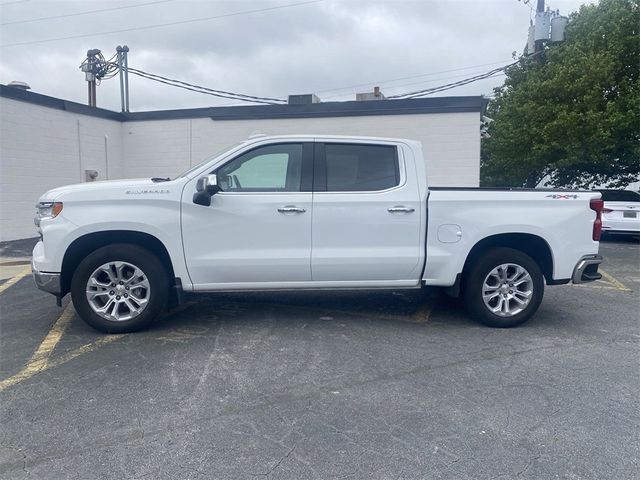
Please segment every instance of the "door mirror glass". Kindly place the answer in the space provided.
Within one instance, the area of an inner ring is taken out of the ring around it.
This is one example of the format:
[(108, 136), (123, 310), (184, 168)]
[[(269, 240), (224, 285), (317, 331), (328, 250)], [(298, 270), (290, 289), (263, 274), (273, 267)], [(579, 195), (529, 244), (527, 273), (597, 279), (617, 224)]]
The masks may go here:
[(209, 174), (198, 179), (196, 187), (197, 192), (201, 193), (205, 193), (211, 196), (220, 191), (220, 187), (218, 186), (217, 177), (215, 174)]
[(211, 206), (211, 197), (222, 189), (218, 186), (217, 177), (215, 174), (209, 174), (198, 179), (196, 185), (196, 192), (193, 197), (193, 202), (198, 205), (207, 206)]

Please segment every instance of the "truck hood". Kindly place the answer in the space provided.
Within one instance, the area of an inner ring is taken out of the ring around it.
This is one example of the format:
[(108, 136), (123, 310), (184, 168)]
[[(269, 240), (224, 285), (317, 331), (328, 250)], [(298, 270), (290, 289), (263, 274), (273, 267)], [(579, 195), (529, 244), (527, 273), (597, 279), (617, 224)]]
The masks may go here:
[(152, 186), (159, 187), (169, 182), (153, 182), (150, 178), (145, 179), (134, 179), (114, 180), (90, 182), (69, 185), (55, 188), (48, 191), (40, 197), (39, 201), (56, 201), (71, 194), (78, 193), (94, 193), (98, 196), (100, 192), (112, 191), (117, 189), (121, 189), (125, 190), (130, 189), (148, 188)]

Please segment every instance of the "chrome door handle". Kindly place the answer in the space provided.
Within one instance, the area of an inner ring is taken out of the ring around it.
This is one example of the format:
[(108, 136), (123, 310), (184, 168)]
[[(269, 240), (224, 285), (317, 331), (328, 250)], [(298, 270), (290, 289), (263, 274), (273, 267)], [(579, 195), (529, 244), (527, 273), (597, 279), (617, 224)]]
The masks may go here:
[(415, 209), (410, 207), (400, 206), (395, 206), (387, 209), (389, 213), (411, 213), (415, 211)]
[(306, 212), (306, 209), (299, 207), (293, 206), (287, 205), (289, 206), (284, 206), (277, 209), (278, 211), (279, 212), (284, 214), (291, 213), (302, 213)]

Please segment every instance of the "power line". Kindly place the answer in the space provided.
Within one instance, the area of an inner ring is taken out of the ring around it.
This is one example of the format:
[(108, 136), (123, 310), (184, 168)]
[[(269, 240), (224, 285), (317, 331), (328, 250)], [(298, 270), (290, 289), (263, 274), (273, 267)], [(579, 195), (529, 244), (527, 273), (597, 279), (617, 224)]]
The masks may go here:
[(137, 69), (129, 67), (127, 71), (135, 75), (151, 80), (176, 87), (200, 93), (202, 93), (224, 98), (256, 103), (275, 104), (286, 103), (286, 100), (282, 99), (267, 97), (262, 97), (242, 94), (221, 90), (213, 89), (166, 77), (159, 75), (153, 74)]
[(452, 80), (460, 78), (466, 78), (465, 75), (473, 75), (483, 73), (480, 71), (476, 71), (472, 72), (468, 72), (468, 73), (451, 76), (444, 77), (440, 77), (435, 79), (431, 79), (426, 82), (424, 81), (407, 83), (399, 85), (396, 85), (385, 87), (385, 89), (395, 89), (415, 85), (419, 85), (427, 83), (428, 84), (443, 80)]
[(446, 84), (426, 89), (389, 96), (388, 99), (413, 98), (417, 98), (434, 93), (448, 90), (471, 83), (505, 73), (507, 69), (525, 60), (543, 52), (538, 52), (533, 54), (522, 57), (517, 61), (489, 71), (484, 73)]
[[(356, 84), (338, 88), (315, 91), (318, 93), (323, 93), (350, 89), (356, 87), (362, 87), (374, 84), (382, 86), (386, 83), (390, 83), (403, 80), (423, 77), (459, 71), (472, 69), (473, 68), (502, 64), (508, 60), (502, 60), (500, 61), (458, 68), (449, 70), (426, 73), (386, 80), (369, 82), (360, 84)], [(395, 88), (394, 86), (389, 88)]]
[[(36, 22), (47, 20), (63, 18), (86, 15), (103, 12), (126, 9), (171, 2), (175, 0), (157, 0), (149, 2), (123, 6), (92, 10), (80, 12), (43, 17), (33, 19), (21, 20), (0, 23), (3, 26)], [(19, 1), (14, 3), (20, 3)]]
[(52, 42), (70, 39), (83, 38), (103, 35), (115, 33), (119, 33), (144, 30), (164, 27), (197, 22), (202, 22), (217, 19), (269, 11), (318, 3), (325, 1), (323, 0), (313, 0), (302, 2), (276, 6), (258, 9), (248, 10), (213, 16), (199, 18), (179, 21), (128, 28), (94, 33), (74, 35), (47, 39), (21, 42), (0, 45), (0, 48), (28, 45)]
[[(483, 73), (483, 71), (477, 71), (451, 76), (447, 76), (426, 80), (415, 82), (406, 83), (397, 85), (388, 85), (386, 86), (382, 83), (378, 84), (386, 90), (392, 90), (413, 85), (418, 85), (431, 84), (443, 80), (451, 80), (459, 78), (466, 78), (467, 75), (471, 75)], [(323, 96), (323, 99), (337, 98), (342, 96), (351, 95), (352, 91), (347, 93), (345, 93), (327, 96)]]
[(443, 85), (422, 90), (395, 95), (387, 97), (388, 99), (411, 98), (417, 98), (434, 93), (451, 89), (491, 77), (503, 72), (504, 68), (496, 69), (489, 72), (479, 75)]

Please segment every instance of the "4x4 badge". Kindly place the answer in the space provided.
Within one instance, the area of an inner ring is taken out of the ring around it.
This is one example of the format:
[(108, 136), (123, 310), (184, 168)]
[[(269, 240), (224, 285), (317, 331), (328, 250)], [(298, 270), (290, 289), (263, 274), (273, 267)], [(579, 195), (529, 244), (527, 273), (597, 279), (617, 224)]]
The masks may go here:
[(551, 194), (546, 196), (547, 198), (560, 199), (577, 199), (579, 195), (575, 194)]

